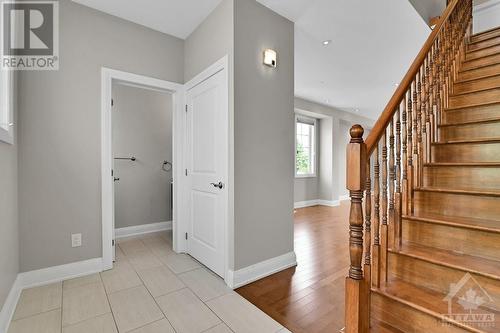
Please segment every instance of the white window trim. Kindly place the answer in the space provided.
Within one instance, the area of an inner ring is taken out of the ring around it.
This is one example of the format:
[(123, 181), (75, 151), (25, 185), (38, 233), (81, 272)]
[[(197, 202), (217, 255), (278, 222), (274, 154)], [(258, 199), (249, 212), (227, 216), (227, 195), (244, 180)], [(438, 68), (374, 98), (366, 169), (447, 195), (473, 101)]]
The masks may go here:
[(0, 100), (2, 111), (6, 111), (6, 114), (0, 114), (0, 141), (10, 144), (14, 144), (14, 122), (13, 99), (13, 72), (10, 70), (2, 70), (0, 77), (3, 82), (2, 88), (0, 92)]
[[(316, 178), (317, 176), (318, 160), (317, 156), (318, 156), (317, 152), (318, 148), (318, 135), (317, 119), (299, 114), (295, 114), (294, 131), (294, 170), (295, 178), (299, 179), (304, 178)], [(314, 157), (313, 155), (314, 164), (313, 173), (307, 174), (297, 174), (297, 168), (296, 164), (297, 158), (297, 121), (299, 117), (309, 119), (314, 122)]]

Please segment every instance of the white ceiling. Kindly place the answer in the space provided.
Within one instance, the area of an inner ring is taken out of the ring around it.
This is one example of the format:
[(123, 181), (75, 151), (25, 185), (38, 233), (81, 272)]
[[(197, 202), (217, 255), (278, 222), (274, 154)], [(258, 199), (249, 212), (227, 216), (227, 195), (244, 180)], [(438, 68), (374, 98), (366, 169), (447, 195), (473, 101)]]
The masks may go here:
[[(257, 0), (296, 23), (295, 30), (295, 91), (297, 96), (341, 109), (345, 111), (357, 113), (376, 120), (396, 88), (395, 84), (400, 82), (430, 32), (428, 27), (408, 1), (396, 0), (365, 1), (360, 0)], [(327, 47), (321, 43), (325, 40), (333, 40)]]
[(75, 2), (104, 12), (162, 32), (183, 39), (187, 38), (195, 29), (212, 11), (222, 0), (120, 0), (72, 0)]
[[(376, 119), (383, 109), (400, 81), (429, 34), (430, 30), (408, 0), (380, 0), (376, 1), (354, 0), (257, 0), (276, 12), (295, 22), (295, 89), (296, 96)], [(72, 0), (79, 3), (177, 37), (184, 39), (208, 16), (221, 0)], [(333, 40), (327, 47), (321, 43), (325, 40)]]

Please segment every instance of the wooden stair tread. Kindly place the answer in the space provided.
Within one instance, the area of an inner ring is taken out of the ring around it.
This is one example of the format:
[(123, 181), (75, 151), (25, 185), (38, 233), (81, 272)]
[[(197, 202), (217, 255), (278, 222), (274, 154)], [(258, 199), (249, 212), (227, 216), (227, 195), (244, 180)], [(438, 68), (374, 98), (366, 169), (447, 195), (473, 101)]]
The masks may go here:
[[(474, 53), (480, 51), (486, 50), (491, 48), (492, 49), (496, 47), (498, 47), (499, 44), (500, 46), (500, 42), (495, 44), (479, 47), (473, 49), (469, 49), (469, 47), (466, 51), (466, 54), (469, 54)], [(498, 38), (498, 36), (496, 37), (492, 37), (494, 38)], [(473, 45), (474, 43), (470, 44), (468, 45)]]
[(500, 138), (494, 137), (496, 138), (483, 138), (479, 139), (459, 140), (452, 140), (437, 142), (431, 143), (434, 145), (458, 144), (468, 144), (485, 143), (483, 144), (492, 143), (496, 143), (500, 142)]
[(500, 36), (500, 28), (498, 27), (496, 27), (491, 29), (472, 35), (471, 38), (471, 43), (481, 42), (482, 41)]
[(471, 218), (453, 216), (436, 214), (421, 212), (411, 215), (404, 215), (403, 218), (405, 219), (425, 222), (446, 225), (457, 227), (491, 232), (500, 233), (500, 221), (490, 220), (489, 219)]
[(483, 107), (498, 107), (499, 109), (498, 111), (500, 112), (500, 103), (498, 102), (493, 102), (491, 103), (474, 105), (470, 105), (455, 107), (449, 107), (445, 109), (445, 112), (456, 111), (467, 109), (479, 109)]
[(490, 73), (492, 74), (487, 76), (481, 77), (483, 76), (472, 78), (467, 80), (459, 79), (454, 82), (455, 85), (458, 85), (466, 83), (472, 83), (470, 82), (485, 80), (494, 78), (498, 76), (500, 76), (500, 72), (497, 73), (496, 71), (492, 73)]
[[(490, 54), (475, 58), (471, 59), (465, 59), (464, 58), (463, 63), (465, 63), (483, 58), (493, 56), (499, 55), (500, 53), (499, 51), (498, 51)], [(491, 48), (492, 49), (496, 47), (498, 47), (498, 45), (494, 45), (490, 46), (479, 49), (467, 51), (466, 54), (476, 53), (476, 52)]]
[[(464, 68), (459, 69), (459, 74), (480, 69), (488, 69), (488, 68), (492, 69), (496, 68), (497, 65), (498, 67), (498, 63), (490, 63), (486, 64), (480, 64), (470, 68), (468, 68), (462, 69)], [(498, 74), (498, 72), (495, 72), (495, 74), (490, 74), (489, 76)], [(469, 62), (471, 62), (478, 59), (473, 59), (475, 60), (469, 60)]]
[(500, 162), (471, 162), (467, 163), (453, 162), (448, 163), (446, 162), (434, 162), (432, 163), (425, 163), (424, 166), (429, 167), (500, 167)]
[[(494, 86), (485, 88), (481, 88), (469, 91), (461, 92), (457, 92), (450, 95), (450, 97), (462, 96), (467, 95), (472, 95), (480, 92), (484, 92), (492, 90), (497, 90), (500, 88), (500, 85), (499, 85)], [(492, 77), (495, 77), (499, 75), (496, 75)]]
[(480, 275), (496, 280), (500, 280), (500, 261), (469, 255), (457, 253), (432, 247), (428, 247), (407, 242), (403, 242), (402, 247), (398, 250), (391, 249), (390, 252), (397, 253), (439, 265), (460, 270), (464, 272), (474, 273)]
[(494, 53), (496, 54), (487, 55), (474, 59), (467, 60), (463, 61), (462, 62), (460, 66), (459, 72), (466, 72), (468, 71), (486, 67), (491, 66), (497, 65), (500, 61), (500, 53)]
[(455, 126), (464, 126), (478, 124), (484, 124), (491, 123), (500, 122), (500, 117), (496, 117), (496, 118), (485, 119), (479, 120), (466, 121), (460, 122), (451, 123), (439, 124), (438, 127), (443, 128)]
[[(396, 278), (392, 278), (389, 282), (384, 284), (380, 288), (372, 290), (374, 291), (413, 308), (417, 310), (428, 314), (434, 317), (438, 320), (442, 320), (448, 312), (448, 302), (445, 300), (446, 294), (434, 291), (420, 286), (416, 286), (412, 284)], [(447, 322), (454, 325), (465, 329), (472, 332), (499, 332), (496, 327), (500, 327), (500, 313), (488, 309), (487, 311), (495, 315), (495, 327), (486, 327), (479, 329), (465, 324), (452, 319), (447, 319)], [(462, 309), (461, 305), (456, 300), (452, 300), (454, 309)]]
[(500, 191), (486, 191), (482, 189), (466, 188), (468, 189), (454, 189), (442, 188), (427, 186), (428, 187), (424, 187), (416, 188), (415, 191), (422, 191), (443, 193), (458, 194), (474, 195), (481, 196), (487, 196), (500, 197)]

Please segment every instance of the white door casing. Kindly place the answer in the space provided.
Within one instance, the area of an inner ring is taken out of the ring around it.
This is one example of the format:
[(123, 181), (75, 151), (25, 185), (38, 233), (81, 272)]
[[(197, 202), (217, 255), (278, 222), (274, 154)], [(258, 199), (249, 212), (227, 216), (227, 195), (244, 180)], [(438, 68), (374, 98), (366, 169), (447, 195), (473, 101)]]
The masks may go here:
[(189, 254), (198, 260), (221, 277), (225, 277), (226, 265), (226, 235), (228, 200), (228, 111), (227, 80), (226, 67), (187, 90), (186, 94), (187, 114), (186, 118), (187, 130), (187, 141), (188, 195), (188, 213), (189, 217), (187, 249)]
[[(112, 136), (112, 110), (111, 106), (112, 92), (112, 85), (114, 81), (173, 93), (173, 161), (183, 161), (184, 142), (183, 144), (184, 128), (183, 120), (184, 116), (184, 86), (180, 84), (131, 73), (102, 67), (101, 72), (101, 197), (102, 231), (102, 270), (107, 270), (113, 268), (114, 248), (113, 244), (114, 236), (114, 178), (112, 174), (113, 165)], [(181, 204), (183, 195), (182, 189), (186, 187), (183, 177), (182, 167), (175, 162), (173, 166), (174, 190), (174, 205), (173, 228), (177, 230), (177, 224), (180, 224), (179, 229), (181, 229), (184, 218), (182, 214), (184, 209)], [(182, 240), (174, 232), (173, 239), (173, 246), (175, 251), (182, 252), (185, 247)]]

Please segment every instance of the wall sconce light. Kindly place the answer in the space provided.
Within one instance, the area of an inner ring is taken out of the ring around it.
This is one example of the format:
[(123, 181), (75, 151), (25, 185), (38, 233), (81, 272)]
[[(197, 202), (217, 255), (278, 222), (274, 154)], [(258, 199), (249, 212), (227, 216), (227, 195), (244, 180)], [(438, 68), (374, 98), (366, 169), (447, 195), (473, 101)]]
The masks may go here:
[(264, 64), (270, 67), (275, 68), (277, 67), (277, 52), (271, 49), (267, 49), (265, 50), (264, 51)]

